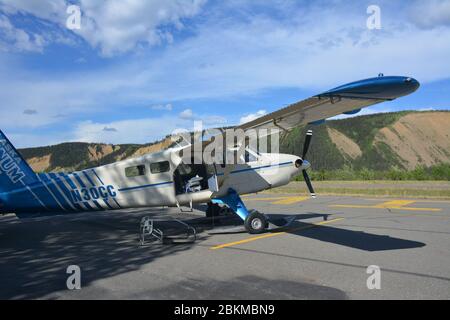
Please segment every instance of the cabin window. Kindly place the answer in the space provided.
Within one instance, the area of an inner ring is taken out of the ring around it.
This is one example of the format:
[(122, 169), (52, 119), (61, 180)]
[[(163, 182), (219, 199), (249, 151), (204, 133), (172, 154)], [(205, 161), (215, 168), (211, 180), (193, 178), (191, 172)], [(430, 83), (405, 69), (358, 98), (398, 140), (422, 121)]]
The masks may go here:
[(137, 165), (139, 166), (134, 166), (125, 168), (125, 173), (126, 177), (134, 177), (141, 176), (145, 175), (145, 165)]
[(164, 162), (159, 162), (150, 164), (151, 173), (153, 174), (162, 173), (170, 171), (170, 165), (168, 161), (162, 161)]

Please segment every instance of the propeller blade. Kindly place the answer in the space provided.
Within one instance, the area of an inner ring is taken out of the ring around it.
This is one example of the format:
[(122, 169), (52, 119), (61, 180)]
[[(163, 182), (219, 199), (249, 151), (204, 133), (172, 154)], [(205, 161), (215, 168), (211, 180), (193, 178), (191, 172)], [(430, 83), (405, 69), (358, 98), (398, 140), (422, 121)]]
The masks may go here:
[(303, 176), (308, 188), (310, 192), (312, 197), (315, 198), (316, 196), (314, 189), (311, 183), (311, 181), (308, 174), (306, 170), (302, 170)]
[(303, 159), (307, 158), (306, 157), (307, 152), (308, 152), (312, 137), (312, 130), (308, 130), (307, 133), (304, 143), (302, 158)]

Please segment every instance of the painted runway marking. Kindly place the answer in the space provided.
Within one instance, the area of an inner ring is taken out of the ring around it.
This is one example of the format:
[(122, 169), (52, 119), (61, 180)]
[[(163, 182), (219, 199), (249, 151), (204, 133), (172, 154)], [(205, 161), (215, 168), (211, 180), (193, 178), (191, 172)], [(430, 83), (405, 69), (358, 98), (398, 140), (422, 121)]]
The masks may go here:
[(328, 224), (343, 220), (345, 218), (336, 218), (336, 219), (324, 221), (316, 223), (310, 224), (309, 225), (291, 229), (288, 231), (272, 233), (261, 235), (248, 238), (238, 241), (227, 243), (211, 247), (209, 248), (212, 250), (216, 250), (237, 245), (251, 242), (262, 239), (269, 238), (281, 235), (288, 234), (289, 232), (298, 231), (319, 227), (322, 225)]
[(289, 198), (290, 197), (268, 197), (254, 198), (250, 198), (245, 196), (241, 197), (247, 201), (275, 201), (277, 200)]
[(302, 196), (298, 196), (296, 197), (288, 197), (288, 198), (273, 202), (272, 203), (272, 204), (276, 204), (287, 205), (293, 204), (304, 201), (309, 199), (311, 197)]
[[(422, 199), (409, 199), (407, 200), (412, 200), (418, 203), (450, 203), (450, 200), (442, 200), (438, 199), (434, 200)], [(372, 201), (380, 201), (380, 198), (366, 198), (363, 200)]]
[(443, 210), (439, 208), (425, 208), (407, 207), (407, 206), (416, 202), (418, 202), (415, 200), (391, 200), (393, 201), (389, 201), (374, 205), (330, 205), (330, 207), (347, 208), (358, 208), (381, 209), (392, 209), (396, 210), (417, 211), (430, 211), (434, 212), (441, 211)]
[(308, 200), (311, 197), (303, 196), (288, 196), (284, 197), (276, 197), (256, 198), (247, 198), (244, 200), (249, 201), (270, 201), (271, 204), (288, 205)]

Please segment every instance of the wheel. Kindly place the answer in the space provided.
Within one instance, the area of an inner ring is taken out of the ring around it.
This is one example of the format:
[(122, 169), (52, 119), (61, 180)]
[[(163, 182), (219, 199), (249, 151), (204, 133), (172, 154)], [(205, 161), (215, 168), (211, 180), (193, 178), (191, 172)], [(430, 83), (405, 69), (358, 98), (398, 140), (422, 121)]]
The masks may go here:
[(206, 212), (206, 217), (215, 217), (220, 215), (221, 208), (218, 204), (208, 203), (208, 206)]
[(257, 211), (254, 211), (249, 214), (245, 220), (244, 224), (247, 231), (251, 234), (258, 234), (262, 233), (266, 230), (267, 224), (267, 220), (265, 216)]

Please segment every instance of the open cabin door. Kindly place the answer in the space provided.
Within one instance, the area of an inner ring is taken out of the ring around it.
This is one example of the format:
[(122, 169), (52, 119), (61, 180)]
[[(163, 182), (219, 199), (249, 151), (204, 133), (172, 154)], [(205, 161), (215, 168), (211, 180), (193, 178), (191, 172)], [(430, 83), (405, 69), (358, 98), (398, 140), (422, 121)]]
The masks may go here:
[(174, 182), (177, 204), (182, 205), (192, 205), (192, 203), (200, 203), (209, 201), (213, 193), (218, 191), (219, 186), (218, 185), (217, 176), (214, 165), (207, 165), (203, 163), (199, 164), (191, 163), (186, 163), (182, 161), (178, 166), (174, 172)]

